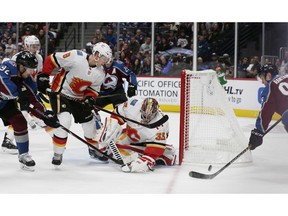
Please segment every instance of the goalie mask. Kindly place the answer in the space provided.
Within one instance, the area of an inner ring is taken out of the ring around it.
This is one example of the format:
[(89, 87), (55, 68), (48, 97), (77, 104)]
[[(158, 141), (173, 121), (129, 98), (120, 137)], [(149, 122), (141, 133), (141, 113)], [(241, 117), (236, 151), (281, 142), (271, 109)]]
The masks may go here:
[(157, 100), (153, 98), (146, 98), (143, 102), (141, 108), (140, 113), (141, 111), (141, 117), (144, 123), (147, 123), (151, 121), (156, 115), (159, 109), (159, 106)]
[(104, 58), (105, 62), (105, 63), (109, 63), (111, 61), (112, 57), (112, 51), (110, 47), (105, 43), (101, 42), (100, 42), (96, 44), (95, 44), (92, 51), (93, 54), (96, 62), (99, 60), (95, 58), (96, 53), (98, 53), (98, 58)]

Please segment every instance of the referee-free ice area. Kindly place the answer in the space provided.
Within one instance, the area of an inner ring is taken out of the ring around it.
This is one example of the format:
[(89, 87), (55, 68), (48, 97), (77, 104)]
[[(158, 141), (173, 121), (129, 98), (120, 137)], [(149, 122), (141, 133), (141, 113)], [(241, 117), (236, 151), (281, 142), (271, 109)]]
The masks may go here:
[[(164, 166), (156, 166), (154, 172), (142, 173), (123, 173), (118, 165), (110, 161), (109, 164), (100, 164), (89, 157), (87, 146), (69, 134), (67, 148), (64, 154), (62, 165), (57, 169), (50, 163), (53, 155), (51, 138), (43, 129), (29, 130), (30, 144), (30, 153), (36, 162), (35, 172), (24, 171), (20, 169), (17, 155), (10, 155), (1, 151), (0, 155), (1, 159), (0, 168), (0, 193), (17, 194), (27, 193), (32, 194), (65, 194), (69, 193), (100, 194), (199, 194), (239, 194), (278, 193), (276, 194), (288, 193), (288, 146), (287, 140), (288, 136), (281, 122), (276, 127), (264, 137), (264, 143), (252, 152), (253, 162), (245, 165), (231, 165), (212, 180), (208, 180), (196, 179), (189, 177), (188, 173), (192, 170), (204, 173), (214, 173), (224, 165), (213, 166), (210, 172), (208, 170), (208, 165), (197, 166), (189, 164), (177, 165), (168, 167)], [(170, 120), (170, 128), (169, 143), (174, 145), (178, 151), (179, 129), (179, 113), (168, 113)], [(255, 119), (247, 118), (237, 118), (244, 133), (247, 138), (247, 142), (250, 135), (250, 131), (254, 128)], [(83, 134), (81, 125), (73, 124), (70, 130), (82, 136)], [(1, 137), (4, 136), (4, 127), (1, 127)]]

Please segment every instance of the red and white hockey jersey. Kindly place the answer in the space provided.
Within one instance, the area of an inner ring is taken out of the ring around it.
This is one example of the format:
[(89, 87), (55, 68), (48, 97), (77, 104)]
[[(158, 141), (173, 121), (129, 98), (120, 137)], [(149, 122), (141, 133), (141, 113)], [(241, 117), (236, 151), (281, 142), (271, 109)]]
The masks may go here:
[[(147, 128), (135, 123), (128, 121), (127, 122), (125, 132), (126, 132), (128, 140), (128, 142), (133, 143), (138, 143), (150, 141), (158, 142), (162, 143), (166, 143), (166, 139), (168, 138), (169, 128), (168, 120), (167, 122), (166, 122), (162, 125), (158, 127), (154, 128)], [(124, 103), (119, 105), (116, 109), (116, 110), (119, 114), (123, 116), (134, 120), (140, 122), (142, 121), (141, 117), (141, 113), (140, 111), (143, 101), (144, 100), (134, 97), (127, 99), (129, 100)], [(163, 114), (160, 109), (155, 118), (151, 120), (150, 124), (155, 122), (162, 118), (165, 115)], [(123, 119), (113, 116), (113, 117), (117, 119), (120, 124), (124, 124)], [(128, 144), (130, 143), (126, 143), (124, 144)]]
[(80, 100), (89, 94), (89, 95), (93, 96), (97, 96), (105, 76), (105, 71), (104, 73), (103, 67), (90, 67), (88, 61), (88, 56), (85, 52), (78, 50), (73, 50), (65, 52), (57, 52), (49, 56), (45, 59), (42, 72), (50, 75), (55, 68), (61, 68), (54, 77), (51, 88), (53, 92), (60, 92), (64, 95), (72, 98)]

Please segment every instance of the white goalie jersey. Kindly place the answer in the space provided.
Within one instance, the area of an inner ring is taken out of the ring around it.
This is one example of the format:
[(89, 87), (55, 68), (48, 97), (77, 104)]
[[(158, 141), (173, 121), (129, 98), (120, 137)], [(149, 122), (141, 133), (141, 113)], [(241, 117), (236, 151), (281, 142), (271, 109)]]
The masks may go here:
[[(165, 143), (168, 137), (169, 131), (169, 126), (168, 121), (158, 127), (154, 128), (147, 128), (132, 122), (128, 121), (126, 123), (126, 128), (124, 131), (127, 136), (122, 136), (118, 139), (117, 143), (125, 144), (134, 143), (138, 143), (150, 141)], [(117, 113), (121, 115), (139, 122), (143, 123), (141, 116), (141, 112), (140, 112), (143, 101), (144, 100), (134, 97), (128, 99), (125, 103), (119, 105), (116, 109)], [(160, 109), (159, 110), (156, 115), (149, 123), (150, 124), (155, 122), (161, 119), (164, 115)]]

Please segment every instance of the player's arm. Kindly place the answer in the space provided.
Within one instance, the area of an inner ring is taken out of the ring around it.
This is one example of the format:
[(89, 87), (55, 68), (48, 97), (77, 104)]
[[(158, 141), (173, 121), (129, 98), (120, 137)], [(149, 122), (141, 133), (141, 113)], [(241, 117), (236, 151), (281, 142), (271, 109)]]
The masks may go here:
[(128, 88), (127, 93), (128, 97), (131, 97), (136, 95), (137, 85), (138, 85), (137, 80), (137, 78), (134, 72), (132, 71), (127, 67), (126, 67), (124, 63), (119, 61), (116, 61), (114, 64), (114, 65), (123, 75), (123, 77), (125, 77), (128, 83)]
[(4, 93), (4, 94), (8, 96), (12, 96), (17, 97), (19, 95), (17, 87), (14, 82), (11, 81), (11, 72), (8, 66), (4, 65), (1, 65), (0, 68), (0, 81), (1, 79), (0, 86), (0, 91)]
[[(43, 94), (47, 94), (46, 91), (50, 86), (49, 81), (50, 83), (50, 78), (49, 78), (54, 69), (61, 68), (68, 68), (72, 66), (76, 60), (77, 52), (77, 50), (71, 50), (73, 51), (63, 52), (56, 52), (46, 57), (43, 64), (42, 72), (38, 74), (37, 79), (38, 90)], [(83, 55), (81, 57), (85, 55), (80, 51), (79, 50), (79, 54)]]
[(252, 130), (251, 133), (249, 140), (249, 144), (248, 145), (250, 150), (253, 150), (259, 146), (263, 144), (263, 138), (264, 134), (268, 127), (273, 115), (275, 111), (275, 104), (273, 90), (272, 92), (269, 84), (268, 86), (266, 86), (262, 93), (263, 103), (262, 101), (262, 106), (261, 110), (258, 115), (255, 126), (255, 129)]
[(55, 56), (56, 53), (50, 54), (52, 55), (47, 56), (44, 62), (42, 70), (37, 76), (37, 83), (38, 89), (41, 93), (46, 94), (47, 94), (46, 90), (50, 88), (50, 75), (54, 69), (60, 67), (57, 60)]

